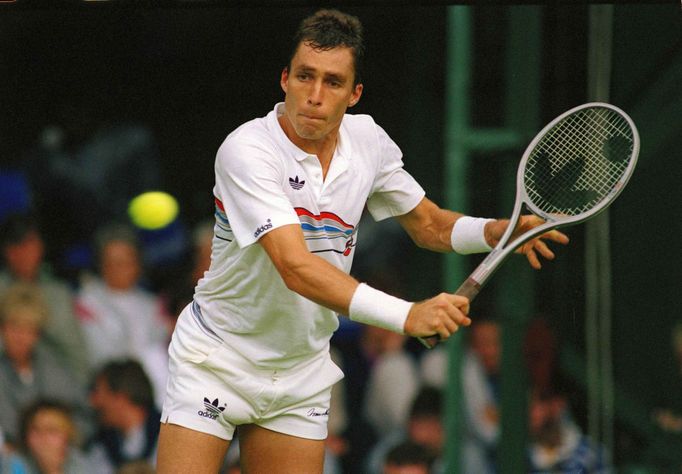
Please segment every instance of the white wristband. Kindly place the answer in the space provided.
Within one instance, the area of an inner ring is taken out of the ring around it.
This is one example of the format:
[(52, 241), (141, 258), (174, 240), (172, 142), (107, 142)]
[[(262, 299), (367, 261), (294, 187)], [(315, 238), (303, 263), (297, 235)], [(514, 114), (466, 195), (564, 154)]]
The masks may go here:
[(360, 283), (356, 289), (351, 300), (349, 308), (349, 316), (351, 320), (387, 329), (396, 332), (400, 334), (404, 334), (404, 326), (412, 303), (390, 295), (375, 289), (364, 283)]
[(486, 224), (495, 219), (476, 218), (467, 216), (463, 216), (456, 220), (451, 233), (451, 244), (454, 251), (460, 254), (467, 254), (488, 252), (492, 249), (485, 240), (484, 229)]

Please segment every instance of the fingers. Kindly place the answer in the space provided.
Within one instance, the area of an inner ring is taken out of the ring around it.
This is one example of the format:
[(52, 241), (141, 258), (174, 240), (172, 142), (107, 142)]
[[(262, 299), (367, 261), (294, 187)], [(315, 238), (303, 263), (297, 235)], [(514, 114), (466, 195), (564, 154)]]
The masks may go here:
[(413, 336), (424, 337), (436, 335), (443, 340), (447, 339), (462, 326), (467, 326), (471, 325), (471, 319), (467, 316), (469, 309), (469, 299), (462, 296), (443, 293), (431, 299), (420, 303), (414, 304), (408, 316), (405, 326), (406, 333)]
[(546, 239), (563, 245), (567, 245), (570, 241), (569, 237), (565, 234), (561, 232), (556, 230), (552, 230), (542, 235), (540, 239)]

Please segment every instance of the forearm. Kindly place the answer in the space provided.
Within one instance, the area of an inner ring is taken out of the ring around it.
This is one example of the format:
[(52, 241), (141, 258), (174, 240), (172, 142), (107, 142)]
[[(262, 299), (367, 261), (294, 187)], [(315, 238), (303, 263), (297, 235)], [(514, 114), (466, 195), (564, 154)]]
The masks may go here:
[(463, 216), (463, 214), (448, 210), (439, 208), (432, 202), (425, 198), (411, 213), (396, 217), (401, 225), (407, 232), (415, 243), (420, 247), (429, 250), (442, 253), (452, 252), (451, 237), (452, 230), (456, 220)]
[(304, 258), (298, 259), (293, 265), (288, 265), (279, 271), (287, 287), (291, 290), (310, 300), (344, 315), (348, 314), (350, 302), (359, 282), (349, 275), (335, 267), (325, 260), (313, 254), (307, 254)]

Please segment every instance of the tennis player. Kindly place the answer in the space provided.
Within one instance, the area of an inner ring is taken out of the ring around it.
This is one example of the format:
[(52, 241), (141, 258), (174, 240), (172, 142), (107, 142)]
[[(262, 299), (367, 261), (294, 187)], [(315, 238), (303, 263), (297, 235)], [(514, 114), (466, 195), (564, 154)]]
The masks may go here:
[[(503, 234), (508, 222), (470, 217), (442, 209), (425, 197), (425, 192), (403, 168), (401, 152), (384, 130), (367, 115), (346, 115), (346, 111), (360, 100), (363, 90), (360, 78), (363, 52), (362, 27), (356, 18), (334, 10), (323, 10), (304, 20), (295, 36), (292, 56), (280, 76), (285, 99), (266, 116), (246, 123), (231, 133), (219, 148), (215, 164), (215, 234), (210, 268), (196, 286), (194, 301), (181, 312), (170, 347), (170, 374), (162, 417), (157, 469), (159, 473), (216, 473), (238, 426), (242, 468), (245, 473), (322, 473), (331, 386), (344, 376), (329, 358), (329, 341), (338, 324), (337, 312), (358, 321), (413, 336), (439, 335), (443, 340), (470, 322), (468, 299), (444, 293), (416, 304), (385, 294), (349, 276), (361, 215), (366, 205), (375, 220), (396, 217), (418, 246), (436, 251), (487, 252)], [(557, 231), (525, 244), (523, 250), (533, 267), (540, 268), (540, 257), (551, 259), (553, 254), (544, 240), (566, 243), (568, 238)], [(519, 227), (527, 228), (537, 225), (540, 219), (525, 217)]]

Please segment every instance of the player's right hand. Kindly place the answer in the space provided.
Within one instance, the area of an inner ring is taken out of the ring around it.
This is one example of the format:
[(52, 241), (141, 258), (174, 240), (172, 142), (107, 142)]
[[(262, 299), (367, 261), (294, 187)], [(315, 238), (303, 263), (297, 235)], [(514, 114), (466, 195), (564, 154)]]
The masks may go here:
[(467, 326), (471, 325), (471, 320), (467, 315), (469, 311), (469, 300), (465, 297), (447, 293), (441, 293), (433, 298), (413, 304), (408, 315), (404, 328), (407, 335), (415, 337), (426, 337), (438, 335), (441, 340), (446, 340), (462, 326)]

